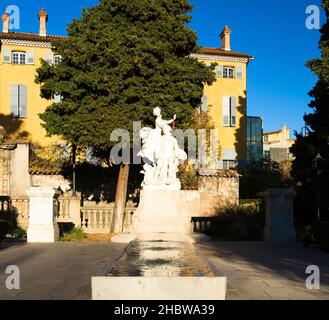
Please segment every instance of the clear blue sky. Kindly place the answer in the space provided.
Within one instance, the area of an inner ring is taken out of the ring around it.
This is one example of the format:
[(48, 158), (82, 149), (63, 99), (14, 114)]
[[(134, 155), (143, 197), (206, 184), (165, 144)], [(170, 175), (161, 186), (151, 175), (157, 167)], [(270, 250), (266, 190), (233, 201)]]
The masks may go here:
[[(232, 50), (248, 53), (255, 56), (255, 60), (250, 63), (248, 73), (248, 116), (264, 116), (264, 130), (278, 130), (284, 121), (291, 129), (299, 131), (304, 125), (302, 118), (305, 112), (309, 112), (308, 104), (310, 100), (308, 93), (317, 80), (304, 65), (307, 60), (321, 55), (318, 49), (319, 31), (315, 30), (308, 30), (305, 26), (306, 15), (305, 11), (307, 6), (312, 4), (320, 6), (321, 0), (233, 0), (190, 0), (194, 4), (193, 17), (191, 27), (197, 31), (200, 46), (220, 47), (219, 33), (226, 23), (233, 30), (231, 41)], [(42, 6), (49, 12), (48, 34), (64, 35), (67, 23), (81, 15), (81, 7), (95, 5), (99, 0), (35, 0), (31, 1), (21, 0), (0, 0), (0, 9), (2, 13), (8, 5), (15, 4), (21, 9), (21, 32), (38, 32), (38, 24), (37, 13)], [(321, 25), (325, 18), (322, 13)]]

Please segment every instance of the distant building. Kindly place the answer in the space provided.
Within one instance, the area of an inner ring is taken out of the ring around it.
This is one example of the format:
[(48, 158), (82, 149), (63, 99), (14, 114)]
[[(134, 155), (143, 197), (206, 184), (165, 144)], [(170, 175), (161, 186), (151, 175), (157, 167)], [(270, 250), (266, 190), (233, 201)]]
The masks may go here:
[(216, 75), (216, 81), (211, 85), (205, 85), (201, 111), (205, 112), (209, 111), (210, 115), (217, 130), (220, 142), (221, 150), (221, 160), (215, 165), (219, 169), (233, 169), (245, 165), (247, 158), (246, 142), (247, 108), (247, 78), (248, 64), (254, 59), (251, 55), (231, 50), (231, 31), (226, 25), (220, 35), (221, 41), (221, 48), (212, 48), (202, 47), (198, 53), (193, 53), (191, 56), (208, 65), (215, 63), (217, 64), (215, 71)]
[(290, 138), (290, 132), (291, 130), (287, 128), (285, 124), (283, 124), (281, 130), (277, 131), (268, 132), (264, 132), (263, 141), (264, 159), (280, 162), (294, 158), (290, 152), (290, 148), (296, 141)]
[(252, 117), (248, 116), (247, 119), (247, 162), (249, 167), (261, 166), (263, 161), (263, 119), (260, 117)]

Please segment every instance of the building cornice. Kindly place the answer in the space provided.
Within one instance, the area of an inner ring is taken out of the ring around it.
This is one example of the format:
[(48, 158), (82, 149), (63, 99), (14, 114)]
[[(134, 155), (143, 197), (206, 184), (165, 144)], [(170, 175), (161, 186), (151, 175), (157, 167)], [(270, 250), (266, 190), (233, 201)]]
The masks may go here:
[(206, 54), (200, 53), (196, 53), (198, 54), (193, 53), (192, 55), (191, 53), (191, 57), (201, 60), (211, 61), (215, 62), (220, 60), (221, 61), (236, 63), (245, 63), (245, 64), (249, 63), (252, 59), (245, 57), (232, 56), (224, 55), (219, 55), (221, 54), (215, 55)]

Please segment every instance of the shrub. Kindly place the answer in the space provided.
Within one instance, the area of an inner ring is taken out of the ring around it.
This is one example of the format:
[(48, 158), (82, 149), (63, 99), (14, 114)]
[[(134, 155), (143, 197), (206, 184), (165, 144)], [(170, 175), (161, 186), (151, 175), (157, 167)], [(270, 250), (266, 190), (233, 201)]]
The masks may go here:
[(25, 230), (21, 229), (16, 229), (15, 231), (14, 229), (13, 237), (19, 239), (21, 239), (22, 240), (27, 238), (27, 232)]
[(237, 208), (230, 208), (223, 212), (213, 219), (208, 230), (208, 234), (221, 240), (234, 241), (261, 241), (263, 238), (264, 216), (264, 206), (262, 200), (244, 200)]
[(62, 241), (80, 241), (86, 238), (87, 236), (81, 228), (73, 228), (72, 231), (64, 233), (62, 237), (61, 238)]
[(178, 174), (178, 177), (181, 182), (182, 188), (182, 190), (197, 190), (198, 188), (198, 178), (197, 173), (193, 165), (184, 164), (180, 166), (180, 170)]

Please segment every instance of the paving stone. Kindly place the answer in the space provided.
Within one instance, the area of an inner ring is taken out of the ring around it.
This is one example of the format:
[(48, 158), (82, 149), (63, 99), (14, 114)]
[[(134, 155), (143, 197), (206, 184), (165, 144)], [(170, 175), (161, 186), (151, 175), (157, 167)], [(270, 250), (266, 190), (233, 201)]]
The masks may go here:
[(4, 285), (0, 285), (0, 299), (43, 300), (48, 300), (91, 299), (91, 276), (95, 274), (111, 257), (119, 252), (125, 246), (122, 244), (113, 244), (109, 242), (65, 243), (59, 242), (54, 244), (48, 244), (22, 245), (11, 248), (0, 250), (0, 284), (4, 284), (7, 276), (4, 271), (8, 265), (16, 265), (20, 268), (21, 278), (21, 290), (10, 291), (6, 289)]
[[(227, 299), (237, 300), (239, 296), (243, 299), (252, 300), (267, 300), (271, 299), (290, 300), (319, 299), (329, 300), (329, 254), (313, 248), (305, 248), (299, 244), (271, 244), (263, 242), (231, 242), (215, 241), (211, 243), (201, 244), (198, 245), (199, 253), (205, 256), (214, 263), (216, 267), (221, 269), (222, 273), (228, 278), (228, 292)], [(312, 290), (307, 290), (305, 283), (307, 276), (305, 272), (307, 266), (316, 265), (320, 268), (321, 276), (321, 290), (316, 291)]]

